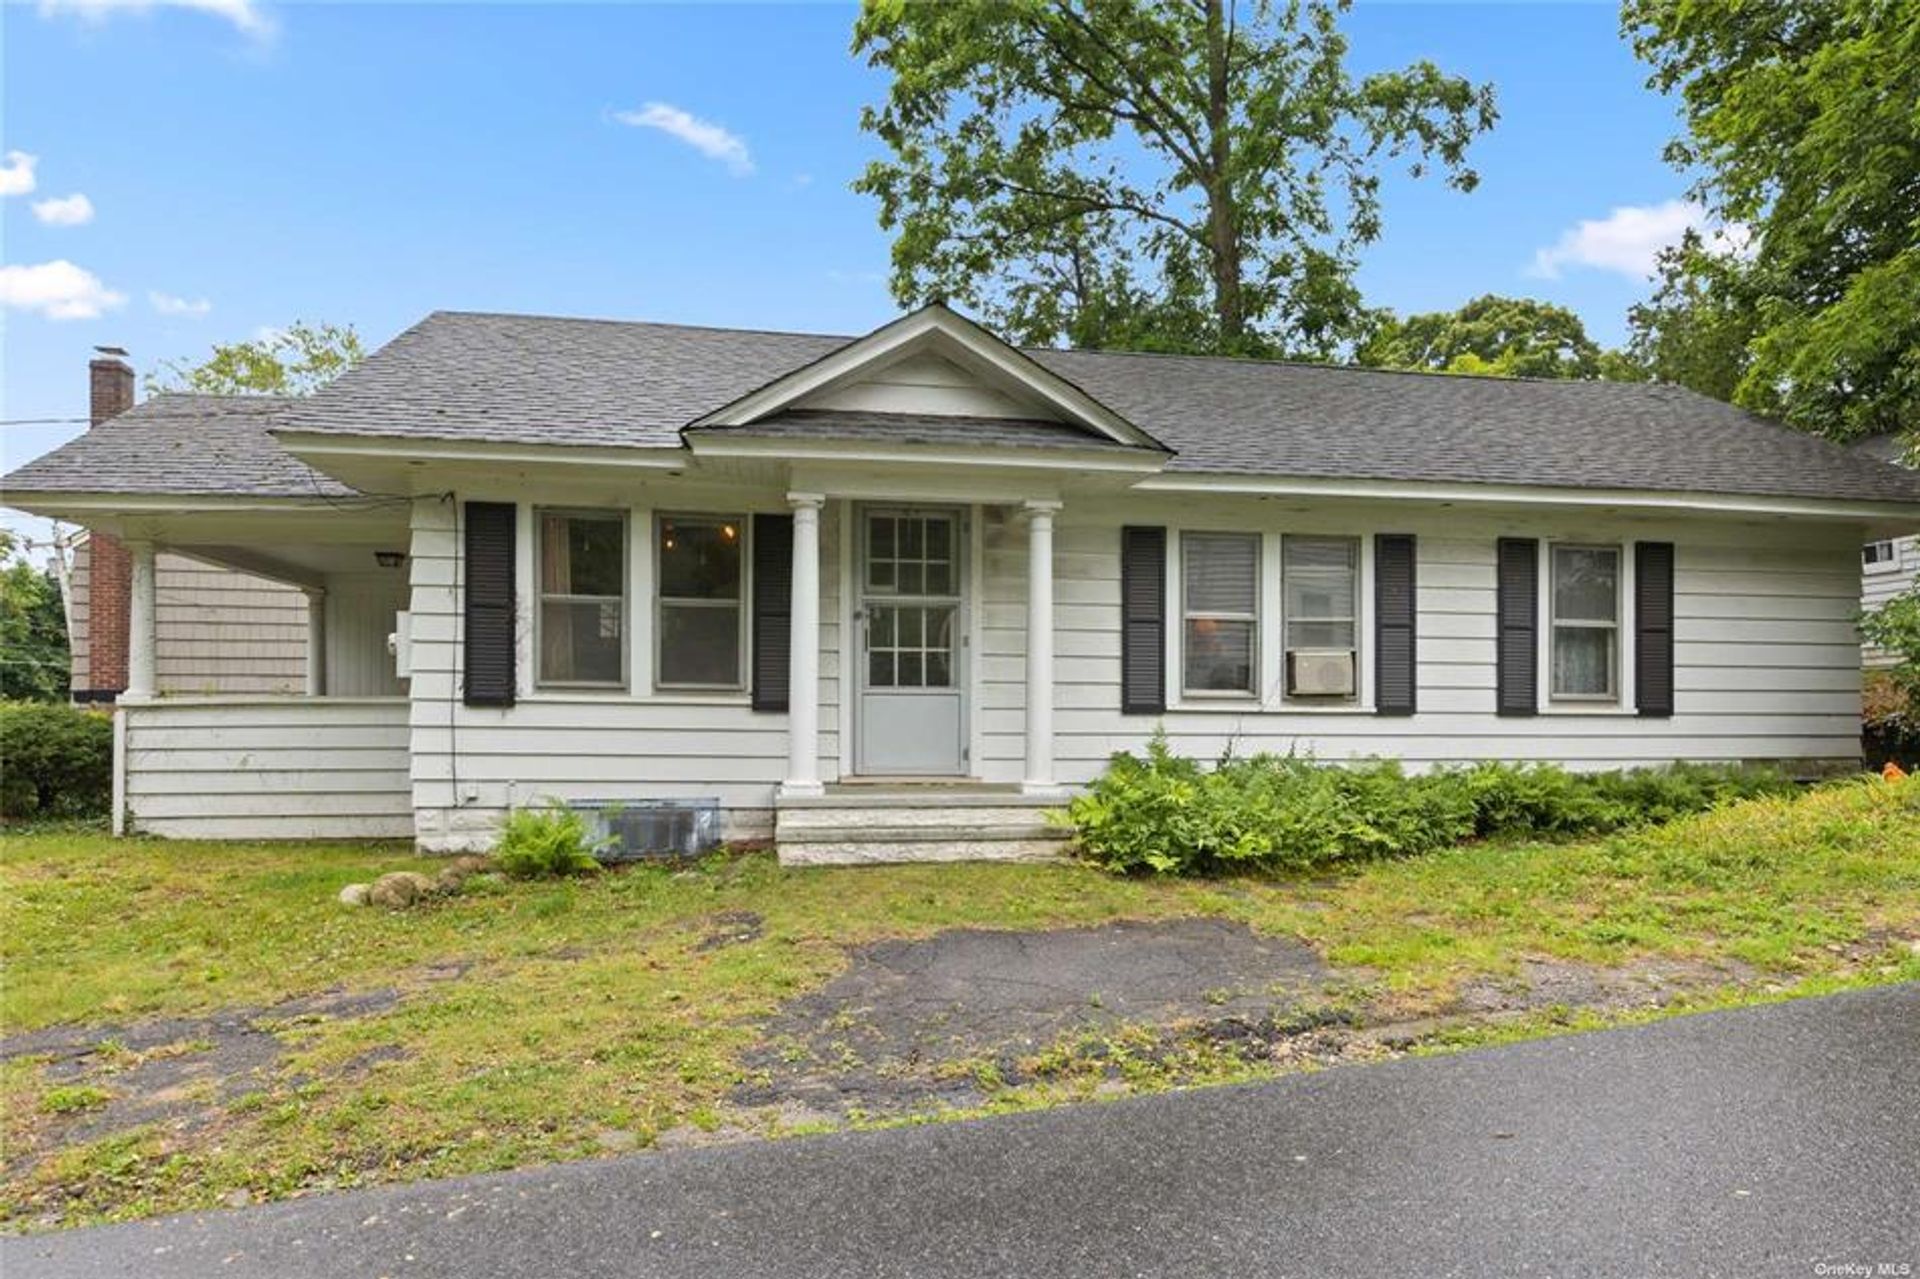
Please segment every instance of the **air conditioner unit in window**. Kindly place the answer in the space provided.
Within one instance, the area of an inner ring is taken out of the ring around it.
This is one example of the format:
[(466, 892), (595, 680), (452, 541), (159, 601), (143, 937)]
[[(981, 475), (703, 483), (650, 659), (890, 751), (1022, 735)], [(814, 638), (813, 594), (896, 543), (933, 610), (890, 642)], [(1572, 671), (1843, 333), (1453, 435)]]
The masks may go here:
[(1292, 696), (1351, 697), (1355, 691), (1355, 656), (1348, 650), (1295, 650), (1287, 654), (1287, 692)]

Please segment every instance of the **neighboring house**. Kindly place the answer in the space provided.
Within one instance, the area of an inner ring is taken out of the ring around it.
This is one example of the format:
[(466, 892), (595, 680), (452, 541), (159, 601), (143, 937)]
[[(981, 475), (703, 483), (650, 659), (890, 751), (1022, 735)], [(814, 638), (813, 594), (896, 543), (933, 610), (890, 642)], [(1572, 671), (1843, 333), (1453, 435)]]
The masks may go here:
[[(789, 861), (1029, 855), (1052, 846), (1042, 811), (1162, 728), (1175, 751), (1209, 759), (1229, 750), (1400, 757), (1416, 768), (1489, 757), (1603, 768), (1677, 760), (1771, 760), (1807, 774), (1858, 766), (1861, 668), (1854, 621), (1861, 542), (1920, 530), (1920, 478), (1672, 386), (1412, 374), (1217, 358), (1017, 349), (936, 305), (859, 338), (438, 312), (283, 414), (126, 414), (6, 477), (10, 504), (106, 529), (128, 543), (134, 571), (131, 681), (119, 719), (123, 823), (176, 835), (410, 835), (431, 851), (487, 846), (505, 810), (545, 800), (672, 807), (663, 822), (711, 805), (727, 838), (775, 837)], [(325, 590), (319, 697), (156, 697), (153, 565), (160, 546)]]
[[(308, 599), (298, 587), (171, 553), (156, 555), (156, 691), (162, 693), (299, 693), (307, 686)], [(127, 686), (127, 639), (130, 565), (126, 551), (113, 538), (83, 532), (72, 542), (62, 579), (67, 598), (71, 696), (78, 703), (113, 702)], [(89, 365), (90, 421), (93, 428), (134, 408), (134, 372), (115, 349), (105, 349)], [(285, 401), (263, 398), (243, 401), (212, 400), (221, 411), (276, 411)], [(199, 416), (205, 397), (167, 396), (173, 410)], [(141, 412), (151, 416), (160, 406), (150, 403)]]
[[(1920, 536), (1878, 538), (1867, 542), (1862, 549), (1862, 609), (1870, 611), (1909, 591), (1920, 578)], [(1904, 464), (1907, 448), (1899, 436), (1883, 435), (1869, 438), (1851, 446), (1854, 451), (1885, 463)], [(1897, 660), (1893, 654), (1866, 644), (1863, 648), (1864, 662), (1868, 667), (1881, 668), (1894, 665)]]
[[(162, 694), (221, 693), (299, 693), (305, 691), (307, 672), (308, 604), (302, 590), (286, 584), (166, 552), (156, 554), (156, 691)], [(92, 539), (84, 534), (73, 542), (67, 581), (71, 598), (69, 634), (72, 698), (78, 702), (113, 701), (125, 688), (125, 607), (119, 609), (118, 663), (95, 673), (92, 658)]]

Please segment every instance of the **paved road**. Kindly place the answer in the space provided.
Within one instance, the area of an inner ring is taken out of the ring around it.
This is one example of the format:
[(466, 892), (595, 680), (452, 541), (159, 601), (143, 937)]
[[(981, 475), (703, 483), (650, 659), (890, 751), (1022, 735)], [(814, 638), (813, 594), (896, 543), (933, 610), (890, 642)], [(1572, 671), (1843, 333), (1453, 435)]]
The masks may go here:
[(1024, 1276), (1535, 1275), (1920, 1276), (1920, 983), (1464, 1054), (996, 1120), (673, 1153), (303, 1200), (268, 1207), (0, 1242), (4, 1279), (38, 1276), (501, 1276)]

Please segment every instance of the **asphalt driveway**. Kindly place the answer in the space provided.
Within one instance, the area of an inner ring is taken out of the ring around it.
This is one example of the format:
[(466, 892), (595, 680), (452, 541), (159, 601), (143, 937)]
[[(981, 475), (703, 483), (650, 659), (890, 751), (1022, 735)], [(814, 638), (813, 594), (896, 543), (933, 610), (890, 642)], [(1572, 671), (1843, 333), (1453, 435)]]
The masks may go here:
[(975, 1122), (685, 1151), (296, 1201), (267, 1207), (0, 1242), (0, 1270), (10, 1279), (38, 1276), (499, 1276), (1208, 1275), (1422, 1274), (1903, 1276), (1920, 1272), (1920, 985), (1906, 985), (1463, 1054), (1342, 1069), (1276, 1081)]

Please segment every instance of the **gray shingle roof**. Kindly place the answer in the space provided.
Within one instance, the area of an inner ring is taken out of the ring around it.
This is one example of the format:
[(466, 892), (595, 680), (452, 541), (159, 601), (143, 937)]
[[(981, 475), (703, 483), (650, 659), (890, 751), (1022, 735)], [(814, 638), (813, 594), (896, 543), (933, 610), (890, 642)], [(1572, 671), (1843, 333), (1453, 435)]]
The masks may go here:
[(1621, 382), (1542, 380), (1414, 373), (1191, 356), (1045, 351), (1034, 358), (1178, 451), (1169, 470), (1356, 479), (1436, 481), (1920, 502), (1920, 482), (1911, 474), (1677, 386)]
[(802, 365), (845, 345), (848, 338), (576, 319), (436, 312), (369, 356), (363, 363), (299, 405), (284, 426), (291, 430), (394, 436), (428, 436), (466, 441), (679, 447), (679, 428)]
[[(1403, 373), (1206, 357), (1036, 350), (1028, 354), (1175, 451), (1171, 471), (1363, 480), (1456, 482), (1920, 502), (1920, 477), (1679, 388), (1643, 384), (1543, 381)], [(263, 434), (266, 429), (498, 442), (677, 448), (689, 423), (852, 341), (848, 337), (577, 319), (437, 312), (403, 333), (335, 383), (268, 420), (265, 402), (235, 402), (231, 410), (192, 396), (197, 411), (133, 439), (120, 431), (150, 424), (131, 414), (17, 471), (4, 482), (19, 491), (312, 493), (315, 478)], [(832, 429), (937, 433), (932, 428), (838, 423)]]
[(1120, 443), (1076, 425), (1056, 421), (902, 413), (884, 413), (835, 410), (787, 410), (744, 426), (709, 426), (689, 429), (687, 436), (823, 439), (933, 445), (990, 445), (1024, 448), (1070, 448), (1142, 453), (1149, 458), (1160, 458), (1161, 452)]
[(291, 402), (283, 397), (163, 393), (143, 402), (7, 475), (0, 484), (8, 494), (85, 492), (148, 495), (326, 497), (352, 496), (354, 490), (292, 458), (269, 432)]
[[(1417, 480), (1920, 501), (1920, 479), (1680, 388), (1630, 383), (1544, 381), (1405, 373), (1208, 357), (1032, 350), (1033, 357), (1177, 452), (1169, 470), (1350, 479)], [(851, 337), (524, 316), (443, 312), (431, 315), (292, 412), (288, 429), (492, 441), (673, 447), (682, 426), (855, 339)]]

